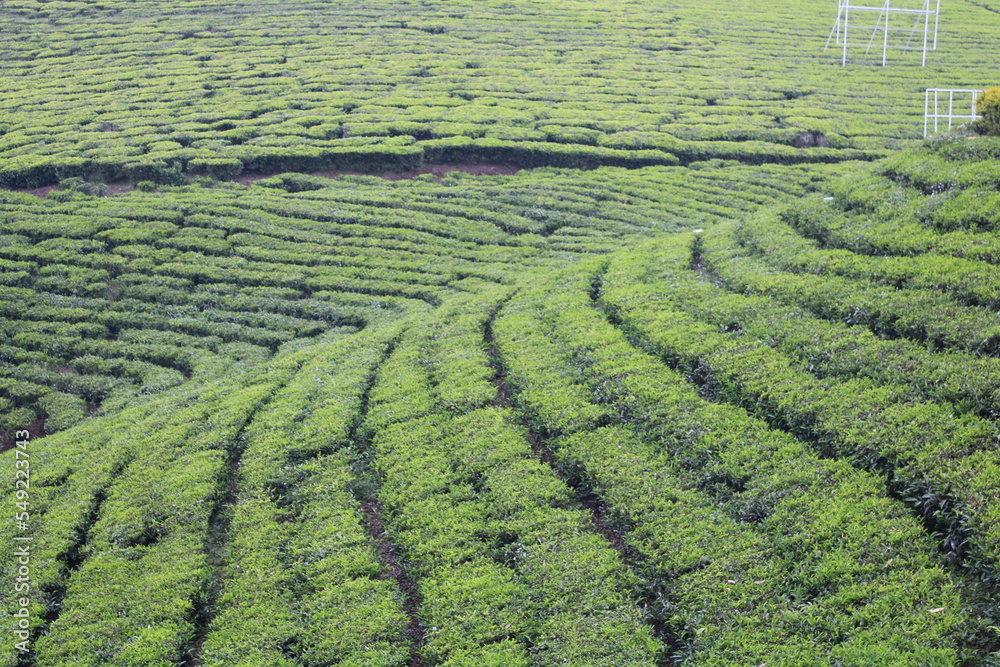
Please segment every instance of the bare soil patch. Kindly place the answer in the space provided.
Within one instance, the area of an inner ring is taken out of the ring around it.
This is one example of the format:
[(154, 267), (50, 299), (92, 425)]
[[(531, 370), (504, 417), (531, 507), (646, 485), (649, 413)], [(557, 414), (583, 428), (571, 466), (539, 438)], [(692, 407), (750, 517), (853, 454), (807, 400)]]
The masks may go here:
[[(425, 165), (415, 170), (399, 171), (367, 172), (337, 171), (301, 172), (313, 176), (335, 179), (345, 175), (369, 175), (392, 181), (411, 180), (426, 174), (431, 174), (440, 179), (450, 172), (462, 172), (472, 175), (513, 175), (522, 169), (513, 165), (503, 164), (458, 163), (460, 164), (443, 164)], [(44, 199), (52, 192), (64, 189), (57, 185), (48, 185), (32, 188), (0, 188), (5, 190), (25, 193)], [(104, 197), (132, 191), (137, 188), (133, 183), (106, 183)], [(277, 174), (263, 174), (255, 172), (247, 172), (230, 180), (243, 185), (248, 185), (256, 181), (272, 177)]]
[[(10, 191), (25, 193), (43, 199), (47, 198), (50, 193), (54, 191), (59, 191), (65, 189), (58, 185), (46, 185), (34, 188), (14, 188), (2, 187), (0, 189)], [(107, 197), (113, 195), (132, 191), (136, 189), (134, 184), (121, 182), (123, 183), (116, 183), (104, 184), (104, 193), (102, 196)]]
[[(37, 419), (20, 430), (27, 430), (29, 433), (29, 441), (35, 441), (45, 436), (49, 433), (44, 429), (44, 419)], [(0, 453), (1, 453), (13, 448), (16, 442), (15, 432), (10, 433), (0, 432)]]
[(113, 183), (111, 184), (106, 184), (105, 197), (113, 194), (119, 194), (132, 191), (136, 189), (134, 184), (128, 183)]
[(411, 646), (411, 652), (407, 667), (425, 667), (425, 663), (419, 652), (425, 633), (425, 627), (421, 621), (419, 614), (422, 603), (422, 598), (416, 583), (406, 570), (398, 546), (391, 542), (387, 536), (383, 518), (384, 510), (377, 501), (366, 501), (361, 504), (361, 511), (366, 520), (368, 534), (372, 544), (377, 550), (383, 570), (383, 576), (393, 579), (403, 594), (403, 609), (409, 620), (406, 629), (405, 636)]
[(45, 198), (53, 191), (61, 189), (59, 185), (48, 185), (35, 188), (9, 188), (10, 190), (29, 194), (41, 198)]
[[(308, 172), (312, 176), (335, 179), (345, 175), (365, 175), (374, 176), (392, 181), (405, 180), (412, 180), (422, 175), (429, 174), (436, 176), (439, 180), (449, 173), (458, 171), (473, 175), (513, 175), (522, 169), (514, 165), (499, 164), (458, 163), (460, 164), (443, 164), (425, 165), (415, 170), (399, 171), (367, 172), (333, 171)], [(262, 174), (251, 172), (247, 172), (233, 179), (237, 183), (248, 185), (256, 181), (272, 177), (276, 174)]]

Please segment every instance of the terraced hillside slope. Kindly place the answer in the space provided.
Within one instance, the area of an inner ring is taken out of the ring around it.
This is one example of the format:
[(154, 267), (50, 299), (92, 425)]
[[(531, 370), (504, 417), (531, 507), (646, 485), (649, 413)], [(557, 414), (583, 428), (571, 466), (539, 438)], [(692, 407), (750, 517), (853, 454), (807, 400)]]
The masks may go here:
[[(850, 68), (840, 67), (840, 52), (823, 49), (837, 6), (799, 0), (772, 2), (462, 2), (238, 2), (219, 7), (196, 0), (142, 2), (9, 0), (0, 23), (0, 73), (6, 84), (0, 99), (0, 186), (33, 187), (71, 176), (173, 182), (183, 173), (229, 177), (247, 169), (269, 173), (290, 170), (411, 168), (425, 162), (483, 159), (526, 166), (657, 165), (719, 157), (751, 161), (825, 161), (876, 154), (920, 136), (922, 93), (926, 87), (984, 88), (996, 74), (995, 33), (999, 16), (989, 2), (957, 2), (944, 8), (939, 45), (925, 69), (913, 53), (893, 52), (890, 68), (873, 67), (875, 57), (853, 48)], [(792, 148), (807, 133), (830, 147)]]
[[(0, 396), (8, 519), (0, 523), (4, 667), (75, 665), (347, 666), (1000, 665), (998, 392), (997, 237), (1000, 142), (962, 135), (918, 142), (923, 86), (981, 86), (998, 64), (988, 45), (1000, 17), (988, 1), (951, 6), (929, 69), (898, 53), (890, 69), (875, 68), (860, 52), (849, 69), (822, 46), (835, 13), (820, 3), (272, 3), (5, 2), (2, 7), (0, 106)], [(370, 174), (474, 163), (503, 175), (432, 174), (394, 181)]]

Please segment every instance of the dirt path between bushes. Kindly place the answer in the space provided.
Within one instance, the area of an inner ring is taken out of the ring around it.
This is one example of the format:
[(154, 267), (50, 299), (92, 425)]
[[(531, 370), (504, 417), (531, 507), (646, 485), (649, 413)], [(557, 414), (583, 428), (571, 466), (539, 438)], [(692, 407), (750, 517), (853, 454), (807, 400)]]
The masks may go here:
[[(336, 179), (344, 175), (365, 175), (374, 176), (392, 181), (405, 180), (411, 180), (426, 174), (433, 174), (439, 180), (449, 173), (458, 171), (473, 175), (513, 175), (522, 169), (516, 166), (504, 164), (486, 164), (460, 163), (458, 164), (443, 164), (425, 165), (417, 169), (404, 171), (361, 172), (337, 171), (307, 172), (311, 176)], [(276, 174), (260, 174), (249, 172), (232, 179), (239, 184), (247, 185), (255, 181), (271, 177)]]
[[(512, 165), (503, 164), (458, 163), (425, 165), (415, 170), (371, 172), (333, 171), (309, 172), (285, 172), (289, 173), (298, 173), (335, 180), (344, 175), (363, 175), (374, 176), (391, 181), (412, 180), (422, 175), (431, 174), (441, 180), (447, 173), (460, 172), (478, 176), (513, 175), (523, 168)], [(44, 199), (52, 192), (63, 189), (56, 185), (47, 185), (34, 188), (0, 188), (6, 190), (29, 194)], [(278, 174), (263, 174), (250, 171), (242, 174), (230, 180), (243, 185), (249, 185), (256, 181), (272, 177)], [(105, 185), (105, 197), (135, 190), (135, 185), (127, 183), (111, 183)]]

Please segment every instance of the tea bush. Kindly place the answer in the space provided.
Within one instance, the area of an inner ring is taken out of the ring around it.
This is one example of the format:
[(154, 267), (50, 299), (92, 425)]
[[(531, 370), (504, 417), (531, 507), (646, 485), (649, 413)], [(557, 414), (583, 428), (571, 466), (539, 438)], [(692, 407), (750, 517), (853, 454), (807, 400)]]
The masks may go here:
[(976, 111), (982, 118), (975, 123), (975, 128), (980, 134), (989, 135), (1000, 136), (1000, 87), (993, 87), (982, 92), (976, 99)]

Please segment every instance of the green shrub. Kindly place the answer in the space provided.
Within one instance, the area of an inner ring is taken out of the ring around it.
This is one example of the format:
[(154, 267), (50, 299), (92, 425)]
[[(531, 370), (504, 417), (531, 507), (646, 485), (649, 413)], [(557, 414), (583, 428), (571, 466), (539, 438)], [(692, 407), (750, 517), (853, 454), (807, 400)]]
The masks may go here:
[[(5, 407), (0, 415), (0, 432), (12, 432), (16, 430), (24, 428), (36, 419), (35, 412), (28, 408), (20, 407), (10, 409)], [(7, 405), (11, 404), (11, 400), (1, 399)], [(0, 407), (4, 407), (1, 403)]]
[(73, 395), (60, 392), (51, 392), (39, 399), (39, 404), (47, 415), (45, 426), (47, 431), (54, 432), (73, 426), (86, 416), (86, 405), (83, 399)]
[(986, 135), (1000, 136), (1000, 86), (995, 86), (984, 91), (977, 97), (976, 106), (977, 112), (983, 118), (975, 123), (975, 128), (978, 133)]
[(196, 158), (189, 161), (187, 165), (187, 171), (191, 174), (201, 176), (205, 176), (216, 179), (222, 179), (233, 178), (239, 175), (243, 169), (243, 165), (240, 160), (233, 158)]
[(60, 180), (59, 185), (64, 189), (69, 191), (82, 193), (91, 196), (103, 196), (106, 190), (106, 186), (102, 183), (99, 183), (87, 181), (80, 177), (76, 176), (65, 178)]

